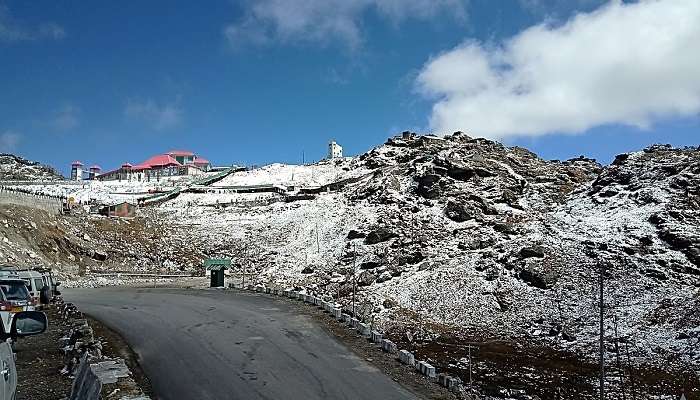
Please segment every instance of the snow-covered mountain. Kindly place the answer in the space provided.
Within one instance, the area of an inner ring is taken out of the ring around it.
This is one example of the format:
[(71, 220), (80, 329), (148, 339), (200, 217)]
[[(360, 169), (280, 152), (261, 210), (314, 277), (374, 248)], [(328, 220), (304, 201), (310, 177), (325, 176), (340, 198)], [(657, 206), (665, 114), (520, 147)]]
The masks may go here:
[(448, 372), (466, 378), (468, 344), (474, 344), (474, 371), (478, 391), (487, 398), (564, 398), (591, 398), (596, 393), (599, 277), (603, 271), (605, 341), (610, 390), (662, 397), (683, 391), (693, 399), (700, 387), (700, 149), (657, 146), (620, 156), (608, 167), (583, 157), (565, 161), (546, 161), (525, 149), (457, 133), (443, 137), (406, 135), (389, 139), (385, 144), (357, 157), (327, 160), (311, 165), (276, 164), (253, 170), (236, 172), (208, 187), (195, 187), (154, 208), (144, 209), (137, 220), (116, 223), (93, 217), (82, 222), (74, 233), (89, 232), (91, 246), (107, 257), (84, 257), (92, 269), (147, 270), (166, 263), (169, 270), (191, 269), (198, 256), (231, 256), (237, 266), (234, 273), (240, 277), (245, 268), (247, 282), (304, 289), (327, 297), (377, 325), (401, 345)]
[[(427, 136), (395, 138), (359, 157), (311, 166), (272, 166), (258, 172), (239, 172), (222, 181), (220, 190), (209, 193), (187, 193), (159, 207), (170, 219), (201, 239), (206, 252), (248, 259), (246, 268), (259, 284), (300, 287), (329, 296), (351, 309), (353, 281), (359, 286), (357, 312), (401, 340), (408, 331), (413, 340), (486, 342), (495, 340), (526, 347), (529, 358), (538, 347), (592, 361), (597, 353), (599, 271), (604, 265), (605, 325), (609, 345), (628, 343), (631, 359), (649, 371), (674, 369), (700, 364), (700, 291), (699, 236), (700, 150), (656, 146), (620, 157), (606, 168), (585, 157), (564, 161), (545, 161), (523, 148), (508, 148), (499, 143), (458, 133), (442, 138)], [(329, 183), (309, 180), (315, 167), (324, 171), (314, 176), (349, 182), (319, 194), (312, 200), (288, 201), (278, 193), (237, 193), (225, 190), (227, 180), (236, 184), (289, 183), (294, 174), (300, 187)], [(450, 355), (426, 354), (443, 367), (458, 365), (463, 352), (454, 347)], [(573, 376), (581, 382), (577, 396), (590, 391), (594, 376)], [(487, 357), (482, 368), (488, 372), (491, 359)], [(543, 368), (550, 373), (559, 366)], [(516, 380), (522, 384), (524, 372)]]
[(34, 161), (30, 161), (18, 156), (11, 154), (0, 154), (0, 181), (56, 181), (65, 179), (56, 170), (50, 167), (46, 166)]

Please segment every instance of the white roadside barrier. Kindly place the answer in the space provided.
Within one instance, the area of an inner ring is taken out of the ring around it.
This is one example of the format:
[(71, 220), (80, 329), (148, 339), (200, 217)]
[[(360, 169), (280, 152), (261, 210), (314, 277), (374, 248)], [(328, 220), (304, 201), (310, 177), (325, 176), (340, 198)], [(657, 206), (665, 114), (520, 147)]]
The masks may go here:
[(421, 361), (416, 364), (416, 368), (421, 374), (426, 376), (431, 379), (436, 378), (436, 371), (435, 367), (424, 361)]
[(372, 332), (371, 330), (371, 335), (370, 337), (372, 342), (378, 344), (382, 342), (383, 338), (383, 334), (375, 330), (373, 330)]
[(393, 354), (397, 352), (397, 346), (395, 343), (388, 339), (383, 339), (381, 342), (382, 350), (388, 353)]
[(415, 364), (415, 358), (413, 354), (407, 350), (400, 350), (399, 353), (399, 359), (402, 363), (410, 366), (414, 366)]
[(364, 323), (358, 323), (357, 328), (358, 333), (364, 337), (370, 338), (371, 334), (371, 330), (369, 325)]
[(461, 379), (453, 377), (449, 375), (441, 373), (442, 374), (438, 374), (438, 383), (442, 386), (454, 392), (461, 386)]

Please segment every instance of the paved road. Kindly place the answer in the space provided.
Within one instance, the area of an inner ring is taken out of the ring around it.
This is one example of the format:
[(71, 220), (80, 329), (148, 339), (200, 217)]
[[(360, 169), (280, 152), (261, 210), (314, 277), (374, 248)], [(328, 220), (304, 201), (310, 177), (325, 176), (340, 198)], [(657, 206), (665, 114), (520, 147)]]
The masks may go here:
[(316, 325), (311, 318), (294, 311), (294, 306), (284, 300), (253, 294), (210, 290), (122, 288), (64, 290), (64, 299), (75, 303), (82, 311), (99, 319), (122, 334), (140, 357), (142, 367), (151, 380), (153, 388), (159, 399), (169, 400), (288, 399), (383, 399), (413, 399), (417, 397), (359, 358)]

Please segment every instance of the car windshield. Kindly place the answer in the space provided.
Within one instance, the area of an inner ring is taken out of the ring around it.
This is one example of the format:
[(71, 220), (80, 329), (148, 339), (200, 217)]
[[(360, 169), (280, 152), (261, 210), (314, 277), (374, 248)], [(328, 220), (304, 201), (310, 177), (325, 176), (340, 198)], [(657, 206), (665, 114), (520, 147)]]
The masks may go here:
[(0, 282), (0, 289), (3, 293), (7, 301), (16, 300), (29, 300), (30, 296), (28, 291), (24, 283), (20, 282)]

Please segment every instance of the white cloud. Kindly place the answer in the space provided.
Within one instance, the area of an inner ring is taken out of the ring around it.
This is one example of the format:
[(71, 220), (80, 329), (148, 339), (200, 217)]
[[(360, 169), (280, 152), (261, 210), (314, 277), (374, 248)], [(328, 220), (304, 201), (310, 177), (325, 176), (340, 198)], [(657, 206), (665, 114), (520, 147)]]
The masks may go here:
[(560, 26), (541, 24), (525, 30), (502, 44), (490, 47), (470, 40), (427, 61), (415, 82), (421, 93), (435, 100), (430, 121), (431, 128), (440, 132), (463, 130), (478, 135), (497, 139), (520, 135), (535, 136), (550, 133), (579, 133), (599, 125), (619, 123), (647, 129), (656, 119), (683, 116), (692, 116), (700, 111), (700, 0), (645, 0), (630, 5), (615, 1), (588, 14), (579, 14)]
[(71, 130), (77, 128), (80, 124), (80, 116), (81, 112), (80, 108), (71, 104), (65, 104), (55, 112), (53, 116), (50, 121), (50, 125), (55, 129), (63, 131)]
[(16, 150), (17, 146), (21, 139), (21, 135), (15, 132), (11, 131), (4, 131), (0, 136), (0, 153), (11, 153)]
[(232, 46), (239, 47), (247, 44), (262, 45), (279, 42), (285, 43), (300, 41), (327, 44), (333, 41), (339, 41), (353, 50), (362, 44), (362, 18), (365, 13), (372, 10), (396, 23), (411, 17), (425, 19), (444, 14), (448, 14), (462, 19), (465, 15), (465, 0), (259, 0), (245, 3), (245, 15), (241, 20), (225, 27), (224, 35)]
[(154, 130), (165, 130), (179, 126), (182, 120), (182, 109), (176, 104), (159, 104), (149, 99), (144, 101), (129, 100), (126, 105), (124, 113), (128, 118), (141, 120), (147, 122)]
[(0, 42), (12, 42), (36, 40), (48, 38), (56, 40), (64, 38), (66, 34), (64, 28), (54, 22), (49, 22), (43, 23), (37, 27), (33, 27), (25, 26), (15, 20), (10, 13), (9, 9), (4, 5), (0, 3)]

